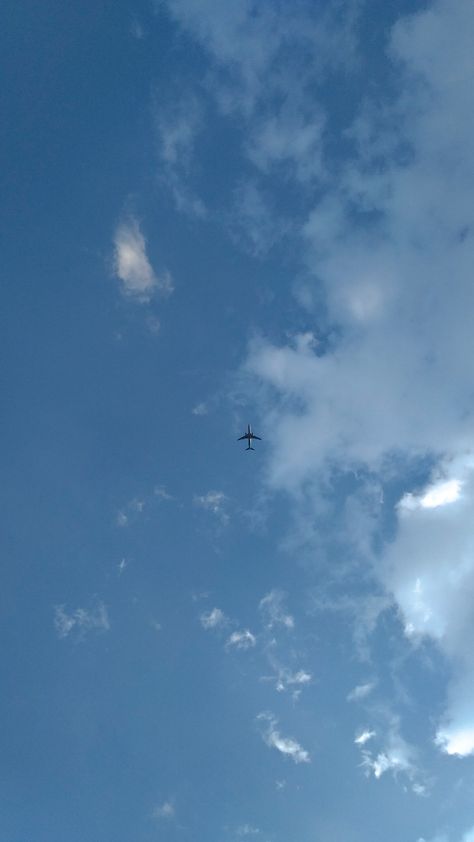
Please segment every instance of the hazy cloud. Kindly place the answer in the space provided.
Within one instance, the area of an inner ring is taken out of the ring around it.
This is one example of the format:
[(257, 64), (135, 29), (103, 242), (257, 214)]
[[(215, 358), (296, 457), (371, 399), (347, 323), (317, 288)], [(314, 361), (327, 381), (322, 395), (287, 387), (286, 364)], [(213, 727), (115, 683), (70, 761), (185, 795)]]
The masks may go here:
[(158, 819), (170, 819), (174, 818), (175, 814), (175, 808), (173, 802), (168, 800), (157, 806), (153, 810), (153, 818)]
[(202, 613), (200, 616), (201, 625), (206, 629), (212, 629), (225, 626), (228, 624), (228, 619), (222, 610), (216, 607), (211, 610), (211, 611)]
[(203, 495), (195, 495), (193, 499), (194, 505), (207, 510), (211, 512), (218, 517), (223, 524), (228, 523), (229, 517), (224, 508), (227, 501), (226, 495), (221, 491), (212, 490)]
[(69, 636), (74, 631), (81, 637), (90, 631), (99, 630), (108, 631), (110, 626), (107, 609), (103, 602), (99, 602), (89, 609), (81, 608), (75, 609), (68, 613), (64, 605), (59, 605), (55, 607), (54, 614), (54, 623), (57, 633), (60, 638), (64, 638)]
[(244, 630), (232, 632), (227, 640), (226, 645), (227, 648), (234, 648), (244, 650), (255, 647), (256, 643), (256, 637), (247, 629)]
[(192, 410), (192, 414), (198, 416), (204, 416), (208, 414), (208, 408), (206, 403), (202, 402), (200, 402), (194, 406)]
[(347, 701), (359, 701), (367, 697), (371, 693), (375, 686), (375, 682), (368, 682), (368, 683), (356, 686), (347, 696)]
[(282, 626), (291, 631), (294, 627), (294, 617), (284, 610), (285, 594), (277, 589), (273, 589), (265, 596), (261, 600), (259, 604), (259, 608), (267, 628), (271, 629), (276, 626)]

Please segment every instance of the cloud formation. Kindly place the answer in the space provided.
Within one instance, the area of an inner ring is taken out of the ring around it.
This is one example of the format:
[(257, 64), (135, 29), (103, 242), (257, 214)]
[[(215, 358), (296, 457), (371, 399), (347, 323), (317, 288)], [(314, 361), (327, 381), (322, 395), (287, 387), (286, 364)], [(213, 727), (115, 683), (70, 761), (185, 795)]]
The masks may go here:
[(170, 272), (164, 271), (159, 277), (155, 272), (147, 255), (146, 242), (137, 220), (131, 217), (119, 225), (115, 233), (114, 242), (115, 247), (114, 258), (114, 272), (121, 282), (123, 293), (141, 303), (149, 302), (156, 291), (169, 295), (173, 290), (173, 284)]
[(200, 616), (200, 622), (204, 629), (212, 629), (222, 627), (228, 625), (228, 619), (222, 610), (216, 607), (211, 610), (211, 611), (202, 613)]
[(247, 629), (232, 632), (227, 640), (226, 645), (227, 648), (234, 648), (242, 650), (246, 650), (255, 647), (256, 643), (256, 637)]
[(471, 644), (474, 633), (472, 606), (474, 594), (474, 537), (472, 533), (472, 513), (474, 506), (474, 458), (467, 456), (448, 460), (438, 466), (431, 481), (421, 491), (403, 496), (398, 505), (398, 531), (394, 541), (385, 551), (383, 575), (398, 604), (406, 635), (414, 641), (427, 636), (435, 640), (446, 656), (452, 660), (455, 675), (448, 694), (448, 709), (435, 737), (438, 746), (448, 754), (463, 756), (474, 753), (474, 655)]
[(225, 510), (225, 505), (227, 501), (227, 496), (221, 491), (212, 490), (203, 495), (194, 495), (193, 502), (195, 506), (205, 509), (218, 517), (222, 524), (226, 524), (229, 520), (229, 516)]
[[(471, 320), (465, 316), (474, 310), (474, 222), (471, 203), (474, 180), (474, 88), (471, 84), (474, 7), (437, 0), (427, 8), (397, 20), (388, 47), (402, 93), (380, 103), (367, 97), (347, 135), (352, 144), (353, 156), (305, 218), (301, 233), (307, 277), (298, 290), (299, 300), (317, 323), (312, 331), (304, 330), (282, 343), (262, 337), (252, 340), (245, 371), (253, 379), (272, 438), (267, 474), (267, 486), (291, 493), (299, 505), (304, 498), (316, 507), (321, 502), (321, 489), (334, 473), (360, 472), (383, 483), (388, 478), (409, 481), (421, 459), (429, 458), (439, 472), (423, 490), (404, 495), (397, 510), (399, 532), (373, 573), (397, 605), (408, 637), (430, 636), (450, 660), (454, 676), (448, 692), (447, 711), (436, 732), (436, 744), (447, 753), (463, 757), (474, 752), (474, 659), (467, 644), (474, 632), (470, 608), (474, 591), (473, 548), (470, 521), (474, 492), (472, 461), (474, 419), (472, 333)], [(364, 522), (367, 559), (371, 560), (371, 544), (384, 504), (381, 494)], [(367, 764), (381, 775), (400, 754), (387, 751)]]
[(290, 758), (297, 764), (310, 762), (310, 755), (297, 741), (292, 738), (282, 736), (277, 728), (278, 721), (271, 713), (262, 713), (258, 715), (257, 719), (265, 726), (262, 735), (267, 747), (274, 748), (282, 754)]
[(106, 606), (101, 602), (99, 602), (90, 609), (78, 608), (68, 613), (63, 605), (56, 606), (54, 612), (54, 623), (57, 633), (60, 638), (67, 638), (74, 630), (80, 638), (88, 632), (96, 630), (108, 631), (110, 628), (110, 624)]

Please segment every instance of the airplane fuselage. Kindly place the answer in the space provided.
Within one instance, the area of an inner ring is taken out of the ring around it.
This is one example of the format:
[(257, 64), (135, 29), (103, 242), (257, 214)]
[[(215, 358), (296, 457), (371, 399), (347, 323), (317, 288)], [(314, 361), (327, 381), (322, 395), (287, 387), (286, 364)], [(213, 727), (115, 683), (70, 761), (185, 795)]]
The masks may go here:
[(251, 446), (251, 441), (254, 439), (260, 440), (260, 437), (253, 434), (250, 424), (248, 424), (247, 428), (247, 432), (242, 436), (238, 439), (241, 440), (247, 440), (248, 444), (246, 450), (252, 450), (256, 449)]

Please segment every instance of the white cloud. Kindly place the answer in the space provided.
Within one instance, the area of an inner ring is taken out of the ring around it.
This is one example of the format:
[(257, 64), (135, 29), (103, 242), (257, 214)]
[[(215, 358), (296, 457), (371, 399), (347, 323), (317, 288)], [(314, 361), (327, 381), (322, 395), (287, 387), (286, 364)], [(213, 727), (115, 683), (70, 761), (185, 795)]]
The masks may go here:
[(247, 629), (244, 630), (232, 632), (226, 643), (226, 647), (230, 648), (232, 647), (237, 649), (246, 650), (255, 647), (256, 643), (256, 637)]
[(294, 700), (298, 699), (303, 688), (312, 682), (312, 674), (302, 669), (293, 672), (286, 667), (280, 666), (276, 663), (274, 658), (270, 655), (269, 659), (271, 664), (275, 669), (275, 675), (267, 676), (262, 677), (262, 680), (274, 682), (276, 691), (280, 693), (288, 690), (292, 690), (292, 696)]
[[(254, 378), (268, 429), (272, 429), (267, 472), (267, 486), (292, 493), (299, 508), (303, 499), (319, 505), (318, 491), (333, 471), (364, 471), (372, 476), (405, 478), (419, 458), (428, 456), (439, 466), (427, 488), (404, 496), (398, 508), (398, 532), (375, 571), (387, 593), (394, 595), (406, 632), (415, 644), (423, 634), (433, 638), (450, 661), (454, 676), (448, 689), (447, 709), (437, 731), (437, 744), (446, 752), (463, 757), (474, 752), (474, 657), (469, 644), (473, 637), (474, 555), (472, 515), (474, 504), (474, 473), (472, 468), (474, 363), (471, 320), (465, 315), (474, 311), (474, 223), (472, 207), (474, 176), (474, 88), (472, 81), (473, 5), (435, 0), (428, 8), (399, 20), (392, 32), (389, 49), (403, 94), (391, 103), (366, 102), (349, 134), (355, 149), (354, 159), (342, 171), (338, 184), (309, 212), (303, 235), (307, 273), (317, 278), (319, 302), (324, 295), (326, 315), (317, 310), (320, 344), (312, 347), (297, 337), (281, 345), (261, 338), (251, 343), (245, 372)], [(400, 755), (387, 748), (369, 762), (374, 773), (401, 765)], [(376, 526), (366, 521), (367, 545)]]
[(288, 685), (305, 685), (311, 682), (312, 678), (311, 674), (303, 670), (299, 670), (295, 673), (289, 672), (285, 673), (284, 676), (285, 683)]
[(227, 496), (221, 491), (212, 490), (203, 495), (195, 495), (193, 499), (194, 505), (205, 509), (211, 512), (219, 518), (223, 524), (227, 523), (229, 520), (229, 515), (225, 512), (224, 507), (227, 501)]
[(73, 631), (77, 632), (80, 638), (89, 631), (98, 630), (108, 631), (110, 627), (107, 609), (103, 602), (99, 602), (90, 609), (78, 608), (68, 613), (63, 605), (59, 605), (55, 607), (54, 618), (54, 624), (59, 637), (64, 638), (68, 636)]
[(266, 713), (261, 713), (257, 718), (260, 722), (267, 723), (262, 735), (264, 740), (268, 747), (274, 748), (284, 755), (289, 757), (297, 764), (310, 762), (310, 755), (297, 741), (292, 738), (283, 737), (277, 729), (278, 721), (272, 714)]
[(354, 740), (354, 743), (362, 746), (371, 739), (376, 736), (376, 732), (374, 731), (365, 730), (359, 734)]
[(445, 481), (436, 482), (423, 491), (423, 495), (418, 495), (411, 493), (406, 493), (400, 501), (399, 508), (411, 510), (418, 508), (436, 508), (456, 501), (460, 497), (462, 484), (458, 479), (453, 479)]
[(371, 693), (375, 686), (375, 682), (368, 682), (368, 683), (356, 686), (347, 696), (347, 701), (357, 701), (361, 700), (365, 698)]
[(228, 620), (226, 616), (222, 610), (216, 607), (211, 610), (211, 611), (202, 613), (200, 616), (200, 621), (203, 628), (207, 629), (211, 629), (225, 626), (228, 624)]
[(160, 805), (156, 806), (153, 810), (153, 818), (160, 819), (170, 819), (174, 818), (175, 814), (175, 809), (174, 805), (172, 801), (167, 800)]
[(115, 273), (122, 283), (122, 289), (124, 293), (142, 303), (148, 302), (156, 290), (169, 295), (173, 290), (173, 284), (170, 273), (165, 271), (159, 277), (153, 269), (146, 252), (146, 242), (136, 219), (131, 217), (126, 221), (122, 222), (116, 230), (114, 241), (115, 245), (114, 266)]
[(285, 594), (277, 589), (273, 589), (260, 600), (259, 607), (267, 627), (270, 629), (276, 626), (282, 626), (289, 630), (294, 629), (294, 619), (291, 614), (286, 613), (283, 606), (285, 599)]
[[(316, 274), (324, 288), (328, 316), (322, 332), (337, 324), (343, 338), (323, 353), (264, 341), (252, 343), (247, 369), (275, 390), (267, 411), (273, 449), (268, 478), (272, 486), (297, 489), (330, 463), (349, 468), (362, 463), (377, 471), (393, 450), (415, 453), (457, 451), (471, 441), (471, 385), (474, 375), (469, 320), (464, 317), (474, 304), (471, 270), (474, 257), (471, 203), (474, 161), (471, 139), (474, 108), (474, 95), (466, 69), (472, 57), (466, 33), (472, 30), (474, 12), (468, 4), (450, 4), (437, 0), (429, 10), (396, 25), (390, 50), (405, 83), (403, 98), (392, 106), (368, 108), (358, 120), (365, 133), (355, 140), (358, 154), (341, 178), (341, 182), (309, 216), (306, 231), (308, 273)], [(404, 144), (411, 152), (403, 163), (392, 144)], [(456, 278), (455, 284), (446, 284), (446, 278)]]
[[(454, 677), (449, 690), (447, 711), (436, 735), (436, 743), (446, 753), (463, 757), (474, 752), (474, 655), (470, 642), (474, 633), (474, 618), (472, 614), (472, 603), (474, 592), (474, 538), (472, 534), (472, 513), (474, 506), (474, 465), (471, 456), (446, 461), (437, 470), (435, 477), (424, 490), (411, 496), (407, 505), (405, 496), (399, 506), (398, 532), (395, 539), (386, 550), (381, 572), (399, 607), (406, 634), (414, 640), (427, 635), (435, 639), (442, 650), (453, 661)], [(462, 488), (462, 494), (438, 493), (439, 489)], [(428, 498), (437, 502), (437, 506), (423, 506), (420, 502)]]
[(388, 726), (385, 734), (380, 737), (378, 749), (372, 750), (366, 747), (368, 742), (374, 741), (377, 737), (377, 732), (367, 730), (360, 733), (354, 741), (361, 749), (362, 759), (361, 765), (367, 776), (373, 775), (376, 779), (380, 779), (386, 772), (391, 772), (395, 778), (402, 776), (408, 781), (413, 794), (420, 796), (426, 795), (427, 787), (417, 763), (417, 755), (415, 749), (401, 736), (398, 717), (389, 716)]
[(247, 823), (238, 827), (236, 832), (238, 836), (252, 836), (260, 834), (261, 830), (257, 827)]

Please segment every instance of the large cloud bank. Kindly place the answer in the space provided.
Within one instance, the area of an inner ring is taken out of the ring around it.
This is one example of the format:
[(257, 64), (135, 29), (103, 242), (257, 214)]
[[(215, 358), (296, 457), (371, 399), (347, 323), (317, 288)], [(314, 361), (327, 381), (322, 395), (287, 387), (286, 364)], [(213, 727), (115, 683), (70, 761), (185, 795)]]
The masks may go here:
[[(388, 54), (401, 79), (400, 95), (382, 107), (367, 100), (351, 130), (356, 152), (336, 184), (311, 211), (301, 231), (308, 271), (324, 294), (326, 317), (312, 332), (299, 334), (282, 346), (260, 338), (252, 343), (246, 370), (268, 389), (263, 407), (273, 432), (274, 455), (269, 458), (268, 483), (273, 487), (296, 493), (333, 468), (371, 471), (383, 478), (384, 470), (397, 471), (397, 455), (406, 474), (411, 459), (428, 455), (437, 466), (427, 487), (404, 497), (397, 506), (398, 530), (394, 542), (386, 549), (380, 571), (382, 583), (395, 599), (408, 637), (431, 636), (451, 660), (456, 675), (449, 690), (448, 707), (435, 739), (444, 752), (461, 756), (474, 753), (474, 658), (470, 645), (474, 631), (474, 534), (471, 527), (474, 508), (474, 462), (470, 454), (474, 444), (474, 366), (472, 316), (474, 309), (474, 168), (473, 5), (440, 1), (425, 11), (400, 20), (393, 29)], [(309, 281), (298, 293), (308, 308), (314, 292)]]

